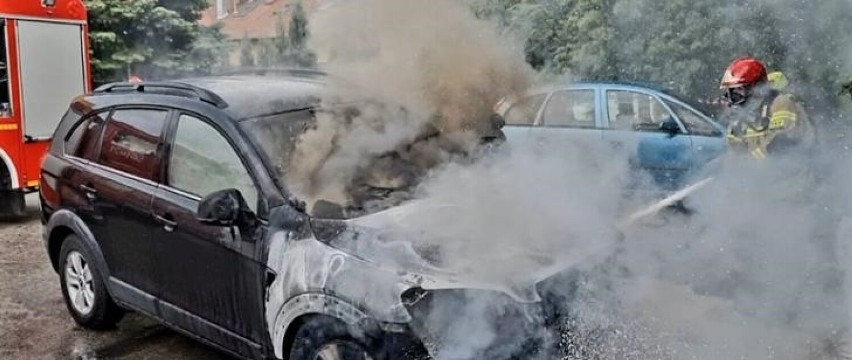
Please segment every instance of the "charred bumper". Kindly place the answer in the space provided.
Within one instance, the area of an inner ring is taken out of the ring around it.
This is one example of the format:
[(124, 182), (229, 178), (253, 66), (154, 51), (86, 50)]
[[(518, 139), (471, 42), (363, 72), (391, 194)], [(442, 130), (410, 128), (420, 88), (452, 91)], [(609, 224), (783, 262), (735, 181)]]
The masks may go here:
[(544, 352), (549, 336), (545, 326), (543, 309), (540, 303), (520, 303), (501, 293), (481, 290), (447, 290), (425, 291), (416, 289), (405, 294), (405, 305), (412, 317), (411, 329), (422, 341), (425, 347), (434, 358), (471, 359), (528, 359), (540, 357)]

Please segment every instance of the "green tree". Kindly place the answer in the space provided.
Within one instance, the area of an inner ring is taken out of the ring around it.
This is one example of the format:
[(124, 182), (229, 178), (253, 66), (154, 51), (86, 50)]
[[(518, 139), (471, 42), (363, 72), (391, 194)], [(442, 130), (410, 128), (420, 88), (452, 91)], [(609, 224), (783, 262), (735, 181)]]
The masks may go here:
[(300, 66), (313, 66), (316, 60), (315, 55), (307, 47), (307, 41), (309, 36), (307, 15), (300, 0), (297, 0), (294, 4), (289, 26), (289, 31), (288, 35), (290, 43), (290, 60), (294, 63)]
[(553, 66), (559, 70), (570, 71), (590, 79), (614, 79), (618, 76), (616, 70), (617, 62), (615, 36), (615, 29), (610, 22), (612, 18), (612, 11), (614, 0), (576, 0), (567, 15), (560, 21), (557, 33), (559, 44), (553, 59)]
[[(111, 81), (131, 73), (140, 75), (144, 78), (167, 76), (188, 72), (208, 72), (215, 59), (200, 61), (198, 57), (203, 54), (212, 55), (217, 51), (207, 51), (220, 47), (210, 43), (216, 41), (223, 41), (222, 37), (217, 35), (218, 28), (202, 29), (197, 23), (202, 11), (209, 6), (207, 0), (87, 0), (95, 82)], [(202, 36), (206, 36), (205, 44), (199, 47), (194, 44)]]
[(230, 56), (230, 48), (227, 37), (221, 32), (222, 24), (217, 24), (209, 27), (201, 27), (198, 36), (192, 46), (188, 55), (187, 63), (191, 64), (196, 68), (198, 73), (209, 74), (215, 69), (223, 65)]
[(273, 45), (275, 49), (277, 63), (282, 64), (289, 61), (291, 46), (291, 40), (288, 36), (287, 31), (287, 27), (282, 16), (279, 16), (276, 28), (276, 36), (273, 40)]
[(566, 18), (572, 9), (572, 3), (567, 1), (555, 1), (551, 0), (538, 3), (519, 3), (506, 10), (510, 12), (509, 20), (510, 28), (526, 40), (525, 45), (525, 55), (527, 60), (533, 68), (541, 70), (554, 69), (553, 63), (556, 55), (566, 41), (560, 37), (565, 34), (561, 30), (562, 20)]
[(246, 33), (240, 42), (240, 66), (246, 68), (254, 67), (256, 65), (255, 56), (253, 51), (251, 42)]
[(754, 56), (764, 61), (771, 70), (783, 70), (791, 79), (791, 88), (813, 112), (831, 112), (823, 109), (837, 108), (840, 98), (837, 93), (852, 72), (852, 63), (848, 55), (852, 47), (852, 22), (845, 19), (852, 10), (852, 2), (810, 2), (798, 0), (760, 0), (719, 2), (711, 0), (466, 0), (478, 16), (496, 21), (526, 40), (525, 48), (527, 61), (536, 69), (558, 73), (568, 73), (580, 78), (621, 80), (658, 83), (690, 99), (700, 99), (719, 96), (718, 83), (724, 69), (735, 57)]
[(281, 59), (279, 55), (276, 50), (274, 38), (266, 38), (264, 39), (257, 39), (258, 44), (257, 48), (258, 50), (256, 62), (259, 67), (272, 67), (281, 63)]
[(512, 24), (514, 15), (515, 8), (524, 2), (521, 0), (468, 0), (468, 3), (475, 15), (479, 18), (494, 21), (499, 25), (504, 27), (508, 27)]
[[(706, 98), (718, 95), (718, 81), (724, 68), (734, 57), (745, 55), (755, 55), (753, 43), (744, 35), (745, 29), (732, 29), (715, 10), (719, 4), (708, 0), (674, 0), (663, 2), (648, 0), (622, 0), (615, 6), (613, 14), (618, 19), (615, 43), (622, 45), (617, 48), (617, 56), (620, 62), (617, 79), (659, 83), (689, 98)], [(640, 13), (636, 12), (636, 7), (648, 10)]]
[(289, 37), (291, 45), (294, 49), (304, 48), (306, 44), (308, 36), (308, 25), (307, 16), (305, 12), (301, 1), (296, 1), (293, 7), (289, 29)]

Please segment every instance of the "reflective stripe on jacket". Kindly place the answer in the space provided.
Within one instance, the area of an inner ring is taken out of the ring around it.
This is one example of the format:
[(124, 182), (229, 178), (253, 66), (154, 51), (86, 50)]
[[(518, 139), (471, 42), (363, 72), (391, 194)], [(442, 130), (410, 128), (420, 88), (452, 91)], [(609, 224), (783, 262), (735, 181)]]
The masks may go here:
[(757, 159), (763, 159), (772, 154), (786, 151), (793, 147), (806, 150), (812, 148), (816, 142), (814, 129), (801, 106), (788, 94), (781, 94), (774, 97), (770, 103), (759, 107), (760, 114), (756, 114), (756, 121), (749, 123), (742, 123), (734, 124), (728, 134), (728, 141), (732, 149), (746, 151)]

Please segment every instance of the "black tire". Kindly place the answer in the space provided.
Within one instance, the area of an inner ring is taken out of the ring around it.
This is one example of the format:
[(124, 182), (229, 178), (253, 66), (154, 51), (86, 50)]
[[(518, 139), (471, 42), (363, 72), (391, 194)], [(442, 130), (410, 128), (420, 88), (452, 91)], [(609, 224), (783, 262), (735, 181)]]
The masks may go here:
[(393, 333), (384, 333), (377, 329), (370, 331), (350, 326), (334, 318), (319, 315), (308, 318), (297, 331), (290, 350), (289, 360), (311, 360), (324, 359), (318, 355), (329, 346), (335, 346), (339, 356), (335, 359), (346, 360), (362, 360), (366, 359), (379, 360), (414, 360), (429, 359), (427, 351), (419, 341), (408, 335)]
[[(62, 243), (59, 260), (59, 272), (62, 294), (69, 312), (79, 325), (88, 329), (101, 330), (113, 329), (124, 315), (125, 311), (115, 304), (108, 293), (101, 274), (96, 266), (90, 262), (91, 255), (82, 244), (81, 240), (75, 235), (69, 235)], [(90, 292), (94, 294), (94, 301), (89, 302), (91, 307), (89, 311), (83, 312), (76, 308), (69, 294), (68, 278), (69, 264), (69, 257), (72, 253), (79, 254), (90, 272), (91, 281), (84, 281), (91, 285)]]
[(357, 339), (350, 327), (340, 321), (325, 316), (316, 316), (309, 319), (297, 330), (290, 353), (289, 360), (311, 360), (322, 359), (319, 354), (329, 346), (337, 346), (342, 360), (366, 360), (365, 354), (373, 359), (377, 359), (377, 354), (370, 353), (366, 338)]
[(26, 210), (26, 204), (24, 192), (17, 190), (4, 190), (0, 192), (0, 217), (6, 218), (17, 219), (23, 218), (27, 215)]

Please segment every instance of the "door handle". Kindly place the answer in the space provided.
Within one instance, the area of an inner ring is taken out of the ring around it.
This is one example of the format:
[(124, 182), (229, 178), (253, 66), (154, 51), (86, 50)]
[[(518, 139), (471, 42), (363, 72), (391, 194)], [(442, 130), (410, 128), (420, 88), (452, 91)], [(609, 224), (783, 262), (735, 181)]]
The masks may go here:
[(80, 185), (79, 188), (84, 192), (86, 197), (91, 201), (93, 201), (97, 199), (97, 190), (93, 187), (90, 185)]
[(170, 215), (166, 214), (168, 215), (163, 216), (159, 215), (154, 215), (156, 221), (162, 224), (163, 224), (164, 230), (168, 232), (173, 232), (174, 230), (177, 226), (178, 225), (176, 221), (172, 220)]

